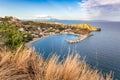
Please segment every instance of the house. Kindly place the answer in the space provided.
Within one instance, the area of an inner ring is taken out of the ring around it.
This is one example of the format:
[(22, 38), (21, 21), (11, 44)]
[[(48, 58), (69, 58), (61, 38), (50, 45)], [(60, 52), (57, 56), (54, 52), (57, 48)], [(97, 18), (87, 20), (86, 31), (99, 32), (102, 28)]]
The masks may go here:
[(56, 29), (58, 30), (55, 30), (55, 33), (60, 33), (60, 30)]
[(19, 31), (23, 32), (24, 30), (24, 28), (19, 28)]

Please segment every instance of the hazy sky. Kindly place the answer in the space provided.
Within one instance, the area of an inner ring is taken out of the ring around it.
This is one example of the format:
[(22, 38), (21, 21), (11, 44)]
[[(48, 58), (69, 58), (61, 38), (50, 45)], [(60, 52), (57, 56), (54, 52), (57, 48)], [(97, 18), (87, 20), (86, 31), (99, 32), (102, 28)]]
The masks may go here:
[(120, 21), (120, 0), (0, 0), (0, 16), (3, 17), (7, 15), (8, 16), (14, 16), (20, 18), (55, 18), (59, 19), (78, 20), (105, 20)]

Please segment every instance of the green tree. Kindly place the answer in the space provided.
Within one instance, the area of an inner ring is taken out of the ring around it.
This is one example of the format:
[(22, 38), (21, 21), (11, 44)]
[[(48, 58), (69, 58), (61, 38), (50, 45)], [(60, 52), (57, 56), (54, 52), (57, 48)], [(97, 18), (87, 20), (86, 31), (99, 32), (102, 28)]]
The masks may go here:
[(12, 26), (12, 24), (4, 22), (0, 24), (0, 29), (3, 37), (5, 41), (5, 44), (9, 49), (14, 50), (21, 45), (25, 43), (24, 36), (25, 33), (24, 32), (20, 32), (15, 26)]

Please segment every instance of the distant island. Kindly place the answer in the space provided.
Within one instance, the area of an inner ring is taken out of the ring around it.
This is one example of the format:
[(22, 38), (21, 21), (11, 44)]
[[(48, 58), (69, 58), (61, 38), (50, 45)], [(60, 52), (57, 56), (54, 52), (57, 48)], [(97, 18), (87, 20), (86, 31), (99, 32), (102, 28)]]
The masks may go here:
[[(7, 42), (5, 38), (7, 36), (4, 36), (8, 33), (6, 33), (8, 29), (9, 33), (10, 33), (10, 30), (11, 32), (11, 36), (9, 35), (8, 36), (9, 39), (10, 37), (12, 38), (12, 33), (14, 35), (14, 33), (12, 32), (16, 32), (11, 30), (13, 30), (15, 30), (18, 32), (16, 33), (15, 34), (19, 33), (20, 37), (22, 33), (22, 35), (21, 40), (22, 38), (21, 43), (23, 42), (26, 43), (33, 40), (44, 37), (45, 36), (47, 36), (57, 34), (80, 34), (85, 35), (90, 33), (91, 32), (95, 31), (99, 31), (102, 29), (94, 27), (88, 24), (64, 24), (56, 22), (52, 23), (54, 22), (42, 22), (28, 21), (24, 21), (11, 16), (5, 16), (4, 18), (0, 18), (0, 29), (1, 27), (0, 34), (1, 32), (0, 38), (2, 42), (0, 44), (1, 45), (3, 46), (4, 45), (7, 43), (8, 45), (12, 45), (14, 43), (14, 45), (16, 44), (17, 46), (17, 41), (15, 44), (14, 41), (15, 40), (10, 39), (12, 40), (8, 39), (8, 42)], [(13, 41), (12, 43), (10, 42), (9, 41)], [(20, 41), (19, 38), (18, 41)]]

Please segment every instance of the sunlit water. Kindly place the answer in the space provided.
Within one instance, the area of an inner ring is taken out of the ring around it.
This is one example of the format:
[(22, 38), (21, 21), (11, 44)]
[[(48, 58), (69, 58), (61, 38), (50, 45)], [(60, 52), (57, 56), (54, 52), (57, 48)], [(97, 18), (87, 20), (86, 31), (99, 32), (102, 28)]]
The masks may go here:
[[(69, 44), (65, 41), (68, 40), (77, 38), (77, 36), (71, 35), (65, 35), (67, 34), (61, 35), (56, 35), (44, 38), (33, 43), (33, 47), (35, 47), (35, 49), (38, 53), (42, 53), (44, 56), (44, 58), (46, 58), (50, 55), (54, 53), (55, 54), (62, 56), (62, 57), (67, 55), (71, 53), (79, 53), (81, 56), (86, 57), (86, 62), (94, 68), (98, 68), (100, 70), (104, 72), (110, 72), (111, 69), (114, 73), (115, 77), (116, 80), (120, 80), (120, 22), (84, 22), (84, 23), (88, 23), (94, 26), (101, 27), (102, 30), (100, 32), (96, 32), (90, 33), (94, 35), (79, 43), (71, 44)], [(65, 24), (83, 23), (83, 22), (77, 21), (60, 21)]]

